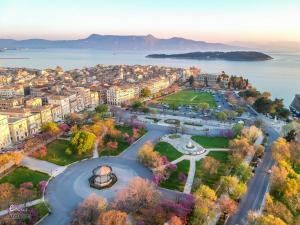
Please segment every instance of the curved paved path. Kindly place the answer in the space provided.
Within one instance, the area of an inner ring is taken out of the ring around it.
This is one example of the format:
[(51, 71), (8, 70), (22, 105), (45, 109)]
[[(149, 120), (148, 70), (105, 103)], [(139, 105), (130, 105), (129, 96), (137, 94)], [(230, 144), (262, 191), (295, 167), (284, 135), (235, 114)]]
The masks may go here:
[[(150, 131), (139, 140), (120, 155), (116, 157), (104, 157), (87, 160), (78, 163), (70, 166), (61, 174), (54, 178), (50, 181), (46, 191), (45, 198), (51, 205), (52, 213), (41, 222), (42, 225), (65, 225), (70, 223), (73, 211), (80, 202), (91, 193), (95, 192), (101, 196), (105, 197), (108, 201), (112, 199), (116, 193), (118, 191), (127, 185), (128, 183), (133, 177), (138, 176), (145, 178), (151, 179), (152, 175), (149, 170), (137, 162), (136, 158), (139, 148), (147, 141), (155, 142), (168, 131), (161, 129), (155, 129)], [(111, 188), (103, 190), (98, 190), (90, 188), (88, 183), (88, 179), (92, 174), (92, 169), (101, 164), (109, 164), (118, 178), (117, 183)], [(179, 193), (161, 189), (163, 194), (165, 197), (174, 197)]]

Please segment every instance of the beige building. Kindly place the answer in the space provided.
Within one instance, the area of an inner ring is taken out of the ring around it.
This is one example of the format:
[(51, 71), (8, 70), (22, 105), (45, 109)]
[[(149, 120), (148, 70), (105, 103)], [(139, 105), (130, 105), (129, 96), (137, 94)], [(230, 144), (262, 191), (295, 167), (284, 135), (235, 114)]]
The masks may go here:
[(117, 106), (121, 106), (122, 104), (126, 104), (128, 103), (135, 98), (139, 97), (138, 96), (134, 94), (136, 93), (135, 88), (131, 86), (125, 87), (111, 86), (107, 91), (107, 104)]
[(155, 94), (169, 87), (170, 85), (170, 84), (169, 80), (163, 77), (164, 78), (151, 79), (153, 80), (148, 81), (146, 85), (143, 86), (148, 88), (151, 92), (151, 94)]
[(0, 115), (0, 145), (0, 149), (2, 149), (11, 145), (11, 141), (10, 132), (8, 124), (8, 117), (4, 115)]
[(51, 109), (52, 117), (53, 121), (58, 122), (58, 121), (62, 121), (63, 119), (62, 109), (60, 105), (52, 105)]
[(42, 99), (39, 97), (34, 97), (36, 98), (32, 98), (30, 99), (25, 101), (26, 107), (38, 107), (42, 106)]
[[(63, 118), (68, 114), (71, 112), (70, 102), (70, 98), (69, 96), (55, 95), (51, 95), (47, 97), (48, 103), (48, 104), (53, 105), (57, 105), (61, 107), (62, 118)], [(76, 96), (75, 99), (76, 101)]]
[(1, 86), (0, 89), (0, 97), (7, 98), (9, 98), (17, 96), (24, 96), (24, 90), (23, 86), (19, 85), (15, 85), (13, 86)]
[[(91, 94), (90, 89), (81, 87), (76, 87), (75, 90), (77, 95), (77, 99), (82, 99), (83, 104), (81, 105), (78, 104), (78, 110), (81, 111), (85, 109), (86, 108), (90, 108), (91, 106)], [(82, 106), (83, 105), (83, 109)]]
[(215, 74), (201, 74), (201, 75), (195, 78), (195, 80), (199, 82), (202, 85), (206, 85), (211, 86), (217, 83), (219, 75)]
[(16, 118), (25, 118), (27, 121), (28, 133), (29, 135), (33, 135), (41, 131), (41, 119), (40, 114), (31, 113), (31, 110), (27, 108), (19, 108), (17, 109), (12, 109), (2, 110), (1, 109), (0, 114), (5, 115), (9, 117)]
[(8, 123), (11, 139), (13, 143), (19, 142), (27, 138), (29, 134), (28, 131), (27, 122), (26, 118), (19, 118), (12, 117), (8, 118)]
[(45, 105), (43, 106), (34, 108), (30, 108), (30, 110), (31, 112), (36, 114), (40, 114), (41, 122), (43, 124), (50, 122), (52, 122), (53, 121), (51, 109), (51, 105)]
[(99, 95), (97, 91), (91, 91), (91, 108), (94, 109), (98, 106), (100, 102)]
[(17, 108), (23, 106), (24, 102), (24, 98), (22, 97), (13, 97), (11, 98), (0, 98), (0, 109), (6, 109)]

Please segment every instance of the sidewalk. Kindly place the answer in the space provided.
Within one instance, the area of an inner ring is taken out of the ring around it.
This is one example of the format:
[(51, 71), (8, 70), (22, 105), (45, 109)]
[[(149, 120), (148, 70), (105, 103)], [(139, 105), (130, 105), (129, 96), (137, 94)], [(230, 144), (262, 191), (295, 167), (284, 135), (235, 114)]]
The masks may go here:
[(61, 173), (67, 167), (63, 166), (59, 166), (55, 164), (45, 161), (41, 160), (26, 156), (24, 156), (24, 157), (21, 164), (24, 166), (29, 168), (30, 169), (40, 171), (49, 174), (50, 176), (54, 176), (54, 177)]
[[(30, 207), (38, 204), (44, 201), (43, 200), (41, 197), (41, 199), (37, 199), (30, 202), (25, 203), (23, 204), (17, 205), (16, 204), (14, 208), (17, 208), (16, 211), (21, 209), (25, 208), (25, 206), (26, 204), (26, 207)], [(9, 213), (10, 212), (9, 208), (1, 211), (0, 212), (0, 216), (3, 216)]]

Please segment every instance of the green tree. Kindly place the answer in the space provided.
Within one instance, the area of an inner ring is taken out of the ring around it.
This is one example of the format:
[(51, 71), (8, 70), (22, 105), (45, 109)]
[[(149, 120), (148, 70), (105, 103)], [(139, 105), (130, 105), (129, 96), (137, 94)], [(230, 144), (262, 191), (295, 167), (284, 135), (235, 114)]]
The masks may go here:
[(108, 106), (104, 104), (100, 104), (102, 105), (98, 105), (95, 109), (96, 113), (98, 113), (102, 116), (108, 113)]
[(208, 108), (209, 110), (209, 104), (205, 102), (201, 102), (203, 103), (199, 103), (198, 108), (203, 111), (207, 110)]
[(148, 88), (146, 87), (142, 89), (141, 92), (141, 97), (149, 97), (151, 94), (151, 90)]
[(94, 144), (96, 137), (94, 134), (87, 131), (77, 131), (73, 133), (71, 137), (70, 143), (71, 147), (66, 150), (71, 150), (71, 152), (76, 154), (79, 155), (88, 155), (92, 154), (92, 149), (93, 151)]
[(250, 180), (253, 175), (251, 167), (247, 164), (245, 163), (241, 163), (240, 166), (239, 164), (235, 170), (235, 174), (241, 181), (246, 182)]
[(131, 106), (133, 110), (137, 110), (143, 107), (143, 103), (140, 101), (134, 101), (132, 105)]
[(241, 136), (241, 133), (244, 126), (244, 124), (240, 123), (236, 123), (232, 128), (232, 130), (234, 134), (235, 137), (240, 136)]
[(224, 112), (217, 112), (216, 115), (217, 120), (221, 121), (222, 122), (226, 121), (228, 118), (227, 114)]

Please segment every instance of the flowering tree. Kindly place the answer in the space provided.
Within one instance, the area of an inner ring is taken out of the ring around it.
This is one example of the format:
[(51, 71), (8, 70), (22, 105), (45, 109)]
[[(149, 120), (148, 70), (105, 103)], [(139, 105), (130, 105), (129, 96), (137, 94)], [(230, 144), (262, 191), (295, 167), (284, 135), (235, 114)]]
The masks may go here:
[(79, 205), (75, 211), (74, 214), (74, 218), (73, 223), (74, 225), (91, 224), (95, 224), (98, 219), (100, 214), (105, 210), (107, 206), (107, 202), (101, 197), (94, 193), (92, 193), (81, 203)]
[(43, 193), (45, 190), (47, 186), (47, 181), (43, 180), (39, 182), (38, 187), (40, 192)]
[(127, 218), (127, 213), (121, 211), (115, 210), (108, 210), (108, 211), (101, 213), (98, 219), (98, 220), (97, 224), (102, 225), (125, 225)]
[(114, 150), (118, 148), (118, 142), (114, 141), (109, 141), (107, 144), (108, 149), (110, 150)]
[(179, 172), (178, 176), (178, 180), (182, 183), (186, 182), (187, 176), (186, 177), (185, 173), (181, 172)]
[(128, 213), (135, 212), (137, 212), (143, 208), (150, 208), (155, 206), (158, 202), (160, 197), (160, 193), (156, 190), (155, 186), (150, 182), (146, 180), (139, 177), (134, 177), (130, 182), (127, 187), (117, 193), (115, 198), (112, 203), (112, 207), (119, 210), (124, 211)]
[(25, 182), (20, 185), (21, 188), (32, 189), (33, 187), (33, 183), (31, 182)]
[(47, 149), (45, 145), (43, 145), (40, 147), (41, 148), (37, 150), (32, 153), (31, 152), (31, 156), (33, 156), (35, 158), (42, 159), (46, 157), (47, 153)]

